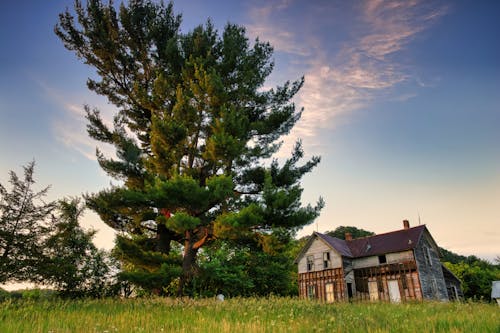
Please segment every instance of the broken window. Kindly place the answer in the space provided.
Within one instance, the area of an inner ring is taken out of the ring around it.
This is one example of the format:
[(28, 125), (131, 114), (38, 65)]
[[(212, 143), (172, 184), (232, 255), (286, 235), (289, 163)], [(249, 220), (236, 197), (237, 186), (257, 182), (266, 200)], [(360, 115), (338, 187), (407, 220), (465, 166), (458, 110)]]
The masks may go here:
[(324, 251), (323, 256), (324, 269), (329, 268), (331, 266), (330, 263), (330, 252), (325, 252)]
[(313, 299), (316, 298), (316, 286), (314, 285), (308, 285), (307, 288), (307, 295), (309, 299)]
[(432, 259), (431, 252), (429, 247), (424, 248), (426, 249), (427, 254), (427, 258), (429, 266), (432, 266)]
[(308, 256), (307, 257), (307, 271), (313, 271), (314, 269), (314, 256), (312, 255)]

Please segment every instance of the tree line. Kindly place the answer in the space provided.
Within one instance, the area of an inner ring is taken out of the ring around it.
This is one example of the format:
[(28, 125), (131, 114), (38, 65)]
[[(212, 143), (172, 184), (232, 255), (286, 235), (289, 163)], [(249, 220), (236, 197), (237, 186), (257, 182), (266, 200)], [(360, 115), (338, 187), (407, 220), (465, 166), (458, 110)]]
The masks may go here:
[[(38, 298), (58, 296), (69, 297), (101, 297), (122, 296), (155, 294), (176, 295), (178, 286), (174, 284), (162, 284), (161, 276), (147, 284), (142, 281), (136, 283), (121, 266), (121, 249), (116, 248), (110, 253), (97, 249), (92, 241), (95, 231), (81, 229), (79, 221), (85, 207), (79, 198), (74, 198), (45, 202), (49, 187), (35, 190), (34, 161), (24, 166), (24, 174), (21, 179), (15, 172), (10, 171), (10, 188), (0, 184), (0, 283), (13, 282), (30, 282), (48, 287), (48, 291), (26, 291), (22, 293), (13, 293), (10, 297)], [(196, 263), (198, 271), (184, 293), (194, 297), (210, 297), (220, 293), (229, 296), (264, 296), (269, 294), (288, 296), (297, 295), (297, 268), (293, 261), (307, 241), (309, 236), (298, 239), (292, 238), (286, 233), (275, 233), (273, 241), (266, 244), (264, 249), (234, 240), (217, 240), (201, 252)], [(465, 298), (489, 300), (491, 291), (491, 281), (500, 279), (500, 259), (494, 264), (473, 256), (464, 257), (440, 247), (443, 263), (461, 280)], [(345, 233), (349, 232), (355, 238), (375, 235), (371, 232), (351, 226), (341, 226), (325, 233), (344, 240)], [(178, 247), (171, 250), (181, 255), (182, 249)], [(5, 293), (0, 293), (0, 300), (10, 296)]]

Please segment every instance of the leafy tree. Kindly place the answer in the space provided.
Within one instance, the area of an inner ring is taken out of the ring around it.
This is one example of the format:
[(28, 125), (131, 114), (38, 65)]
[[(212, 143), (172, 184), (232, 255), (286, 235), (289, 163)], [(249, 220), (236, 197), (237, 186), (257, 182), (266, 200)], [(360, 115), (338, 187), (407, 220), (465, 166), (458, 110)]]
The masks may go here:
[(218, 240), (209, 248), (205, 249), (201, 255), (200, 262), (200, 274), (194, 280), (191, 295), (213, 296), (219, 293), (231, 296), (266, 296), (271, 294), (288, 296), (297, 294), (296, 266), (293, 262), (294, 257), (289, 254), (295, 241), (283, 242), (274, 247), (267, 245), (265, 250), (255, 245), (237, 243), (225, 240)]
[(365, 229), (358, 229), (357, 227), (349, 226), (339, 226), (333, 231), (327, 231), (326, 234), (330, 236), (345, 240), (345, 235), (346, 233), (350, 233), (353, 239), (363, 237), (375, 235), (373, 232), (364, 230)]
[(39, 191), (34, 189), (35, 181), (33, 176), (35, 163), (31, 162), (24, 166), (24, 178), (20, 179), (15, 172), (10, 171), (10, 191), (0, 183), (0, 283), (19, 281), (29, 281), (36, 278), (38, 264), (43, 255), (44, 248), (43, 241), (50, 229), (50, 216), (55, 207), (55, 202), (44, 202), (49, 186)]
[(104, 296), (108, 293), (112, 279), (112, 266), (105, 252), (96, 248), (92, 241), (96, 231), (84, 231), (79, 224), (79, 220), (85, 208), (76, 197), (69, 200), (61, 200), (58, 204), (58, 215), (53, 224), (51, 233), (44, 242), (45, 249), (43, 258), (39, 264), (40, 282), (54, 286), (63, 296), (72, 297), (99, 297)]
[[(181, 17), (173, 14), (173, 6), (146, 0), (132, 0), (116, 9), (112, 4), (105, 5), (98, 0), (88, 0), (85, 6), (75, 1), (75, 16), (68, 10), (60, 15), (55, 31), (67, 48), (96, 70), (97, 76), (87, 81), (89, 89), (107, 98), (117, 109), (112, 129), (104, 123), (98, 110), (86, 107), (89, 135), (96, 140), (113, 145), (116, 149), (117, 159), (106, 158), (98, 149), (97, 158), (101, 167), (121, 184), (86, 197), (88, 205), (110, 226), (120, 232), (116, 252), (123, 262), (124, 274), (129, 280), (153, 290), (162, 291), (179, 277), (177, 294), (181, 295), (197, 271), (198, 251), (217, 239), (237, 240), (242, 243), (262, 245), (278, 229), (291, 234), (317, 217), (323, 204), (321, 198), (316, 206), (301, 207), (301, 177), (319, 163), (320, 157), (314, 157), (303, 165), (297, 165), (304, 153), (298, 141), (290, 157), (280, 166), (277, 160), (267, 161), (281, 148), (280, 138), (289, 132), (301, 115), (291, 100), (303, 85), (303, 78), (268, 91), (262, 86), (273, 69), (271, 45), (257, 40), (251, 45), (242, 27), (228, 23), (220, 35), (209, 21), (187, 33), (180, 33)], [(175, 243), (181, 246), (182, 256), (172, 249)]]
[(491, 296), (492, 281), (500, 280), (500, 269), (492, 265), (489, 267), (485, 267), (477, 262), (470, 264), (466, 262), (452, 263), (446, 261), (445, 266), (459, 278), (462, 283), (462, 289), (465, 297), (473, 299), (482, 299), (489, 300)]

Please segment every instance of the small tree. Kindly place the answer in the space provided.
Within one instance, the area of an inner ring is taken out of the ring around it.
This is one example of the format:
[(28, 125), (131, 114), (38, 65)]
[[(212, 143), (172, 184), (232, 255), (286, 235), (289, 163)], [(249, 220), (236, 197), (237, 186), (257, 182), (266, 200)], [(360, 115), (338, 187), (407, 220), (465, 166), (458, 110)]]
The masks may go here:
[(11, 282), (29, 281), (36, 280), (39, 264), (44, 252), (44, 239), (50, 231), (50, 217), (55, 207), (55, 202), (44, 202), (49, 186), (39, 191), (34, 190), (35, 181), (33, 177), (35, 163), (31, 162), (24, 166), (24, 179), (21, 179), (11, 170), (9, 182), (11, 186), (10, 191), (0, 183), (0, 283)]
[(45, 248), (43, 260), (39, 265), (39, 273), (43, 283), (55, 286), (64, 296), (75, 297), (83, 296), (98, 297), (105, 295), (111, 281), (110, 276), (112, 274), (108, 257), (105, 252), (96, 248), (92, 241), (95, 231), (84, 231), (79, 224), (79, 220), (85, 208), (76, 197), (69, 200), (63, 200), (58, 203), (58, 215), (53, 224), (51, 234), (44, 242)]

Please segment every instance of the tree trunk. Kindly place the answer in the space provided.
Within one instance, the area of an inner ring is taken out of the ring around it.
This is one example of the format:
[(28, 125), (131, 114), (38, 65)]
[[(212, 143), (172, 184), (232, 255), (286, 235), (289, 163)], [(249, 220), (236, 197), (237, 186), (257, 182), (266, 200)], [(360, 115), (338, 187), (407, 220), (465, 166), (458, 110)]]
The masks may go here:
[(194, 242), (190, 237), (185, 240), (184, 246), (184, 252), (182, 266), (182, 275), (180, 279), (177, 294), (178, 297), (182, 297), (184, 292), (184, 287), (190, 282), (194, 275), (195, 266), (198, 249), (194, 247)]
[(167, 255), (169, 254), (171, 249), (172, 233), (164, 224), (158, 224), (157, 229), (157, 236), (156, 251), (160, 252)]

